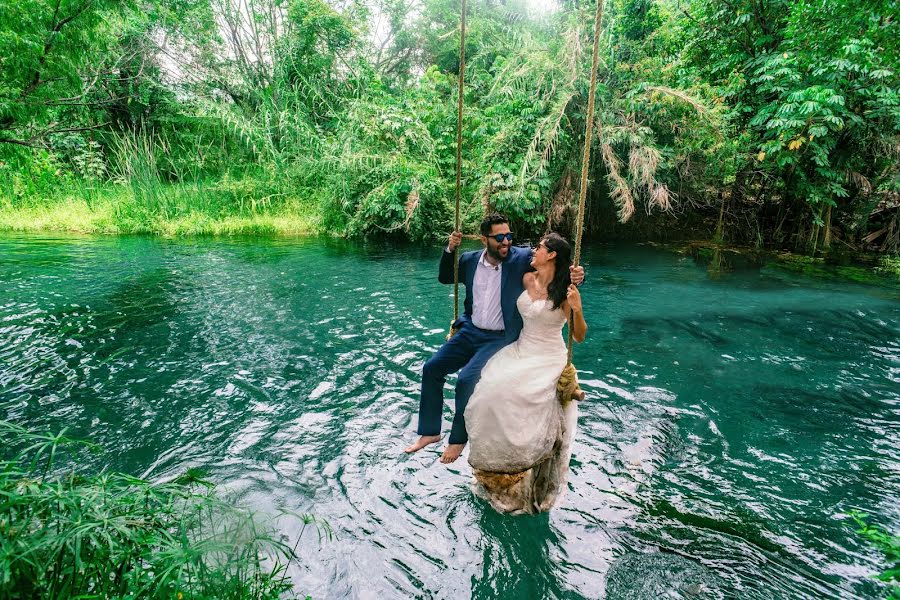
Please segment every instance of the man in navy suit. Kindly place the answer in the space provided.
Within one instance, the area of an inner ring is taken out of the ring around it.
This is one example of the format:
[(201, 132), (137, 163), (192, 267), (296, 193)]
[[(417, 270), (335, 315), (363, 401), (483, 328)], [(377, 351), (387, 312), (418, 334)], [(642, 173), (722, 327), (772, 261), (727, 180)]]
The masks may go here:
[[(459, 259), (459, 279), (465, 286), (464, 314), (453, 324), (458, 331), (424, 364), (418, 428), (419, 439), (404, 450), (409, 454), (440, 440), (441, 419), (443, 406), (443, 386), (448, 375), (459, 370), (455, 393), (455, 414), (447, 447), (440, 458), (442, 463), (452, 463), (458, 458), (468, 440), (463, 414), (468, 401), (479, 379), (483, 366), (499, 349), (517, 339), (524, 324), (515, 302), (523, 291), (523, 275), (531, 270), (532, 250), (512, 246), (512, 235), (507, 217), (493, 213), (484, 219), (480, 227), (481, 239), (484, 249), (462, 253)], [(454, 283), (453, 256), (462, 239), (461, 232), (453, 232), (442, 256), (439, 269), (439, 282), (446, 284)], [(578, 286), (584, 279), (582, 267), (573, 267), (570, 278)]]

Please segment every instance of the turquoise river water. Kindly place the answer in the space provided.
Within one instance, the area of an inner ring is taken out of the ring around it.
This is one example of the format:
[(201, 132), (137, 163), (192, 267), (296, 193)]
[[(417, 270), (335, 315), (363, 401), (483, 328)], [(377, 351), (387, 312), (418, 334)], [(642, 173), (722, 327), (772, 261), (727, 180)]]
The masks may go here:
[[(177, 241), (142, 237), (4, 236), (0, 241), (0, 417), (39, 430), (60, 430), (101, 444), (95, 465), (158, 480), (172, 479), (189, 467), (202, 467), (223, 490), (260, 513), (311, 512), (329, 521), (337, 537), (328, 542), (307, 531), (299, 547), (304, 562), (292, 572), (297, 591), (318, 598), (879, 598), (885, 590), (869, 576), (885, 567), (882, 556), (856, 535), (844, 514), (856, 507), (895, 533), (900, 523), (900, 289), (807, 279), (771, 267), (743, 266), (715, 278), (690, 257), (640, 246), (587, 246), (584, 297), (590, 339), (576, 349), (576, 364), (588, 399), (582, 404), (567, 496), (551, 514), (528, 517), (500, 516), (469, 491), (470, 470), (464, 459), (449, 467), (438, 463), (439, 447), (406, 457), (401, 450), (414, 436), (421, 365), (441, 343), (452, 311), (452, 289), (436, 282), (439, 249), (352, 243), (316, 238)], [(291, 542), (300, 529), (295, 517), (276, 521)], [(445, 428), (451, 418), (448, 383)]]

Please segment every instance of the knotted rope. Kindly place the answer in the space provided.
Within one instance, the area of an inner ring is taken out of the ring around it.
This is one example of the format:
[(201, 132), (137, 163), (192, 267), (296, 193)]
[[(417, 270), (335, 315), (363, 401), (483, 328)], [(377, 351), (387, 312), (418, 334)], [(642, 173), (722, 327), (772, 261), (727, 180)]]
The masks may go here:
[[(582, 165), (575, 247), (573, 266), (579, 266), (588, 180), (588, 173), (594, 114), (598, 64), (599, 60), (599, 42), (604, 0), (597, 0), (594, 28), (594, 40), (592, 60), (592, 68), (586, 122), (586, 129), (582, 160)], [(531, 485), (526, 478), (529, 474), (534, 477), (534, 467), (528, 470), (512, 474), (496, 473), (473, 469), (473, 475), (484, 488), (502, 496), (517, 493), (515, 488), (524, 485)], [(564, 405), (572, 400), (582, 400), (585, 394), (578, 386), (576, 369), (572, 363), (574, 335), (571, 323), (574, 319), (574, 312), (570, 311), (567, 347), (567, 363), (557, 383), (557, 398)]]
[[(583, 230), (590, 158), (590, 154), (593, 126), (598, 65), (599, 61), (599, 44), (604, 0), (597, 0), (597, 6), (595, 15), (591, 78), (589, 92), (586, 120), (579, 195), (578, 214), (576, 227), (575, 250), (573, 261), (573, 266), (579, 266)], [(574, 312), (570, 310), (567, 347), (567, 364), (561, 375), (557, 385), (557, 396), (560, 401), (565, 403), (573, 399), (581, 401), (584, 397), (584, 393), (578, 385), (576, 370), (572, 362), (573, 356), (573, 329), (571, 324), (574, 319)]]
[[(598, 0), (595, 15), (591, 73), (585, 129), (585, 139), (583, 149), (575, 243), (573, 266), (579, 266), (580, 259), (589, 171), (599, 56), (599, 45), (604, 4), (604, 0)], [(462, 139), (464, 96), (466, 14), (466, 0), (461, 0), (460, 35), (457, 112), (455, 210), (454, 231), (460, 231)], [(582, 400), (585, 394), (578, 385), (577, 372), (572, 362), (573, 356), (573, 331), (571, 324), (568, 330), (567, 351), (567, 364), (562, 373), (557, 385), (557, 396), (561, 402), (567, 402), (572, 399)], [(447, 337), (448, 341), (456, 332), (454, 325), (459, 316), (459, 251), (457, 246), (454, 250), (454, 314)], [(574, 317), (574, 312), (570, 312), (570, 324)]]

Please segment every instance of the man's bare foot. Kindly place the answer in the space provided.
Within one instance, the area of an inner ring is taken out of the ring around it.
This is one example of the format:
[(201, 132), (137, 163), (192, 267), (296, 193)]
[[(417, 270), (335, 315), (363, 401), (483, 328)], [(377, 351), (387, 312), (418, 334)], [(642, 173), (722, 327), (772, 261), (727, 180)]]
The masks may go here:
[(404, 453), (413, 453), (425, 447), (430, 444), (438, 442), (441, 438), (440, 435), (435, 435), (431, 436), (421, 436), (416, 442), (404, 449)]
[(449, 464), (457, 460), (465, 446), (465, 444), (448, 444), (439, 461), (444, 464)]

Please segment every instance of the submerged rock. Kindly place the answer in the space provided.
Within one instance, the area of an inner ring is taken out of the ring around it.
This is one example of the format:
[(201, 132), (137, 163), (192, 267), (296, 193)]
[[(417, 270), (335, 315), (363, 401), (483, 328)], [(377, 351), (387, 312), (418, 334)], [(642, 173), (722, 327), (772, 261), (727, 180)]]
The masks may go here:
[(643, 554), (631, 553), (623, 556), (614, 562), (608, 573), (606, 596), (606, 600), (642, 600), (650, 598), (679, 598), (694, 599), (723, 598), (721, 579), (711, 570), (697, 562), (678, 555), (667, 553), (649, 553)]

